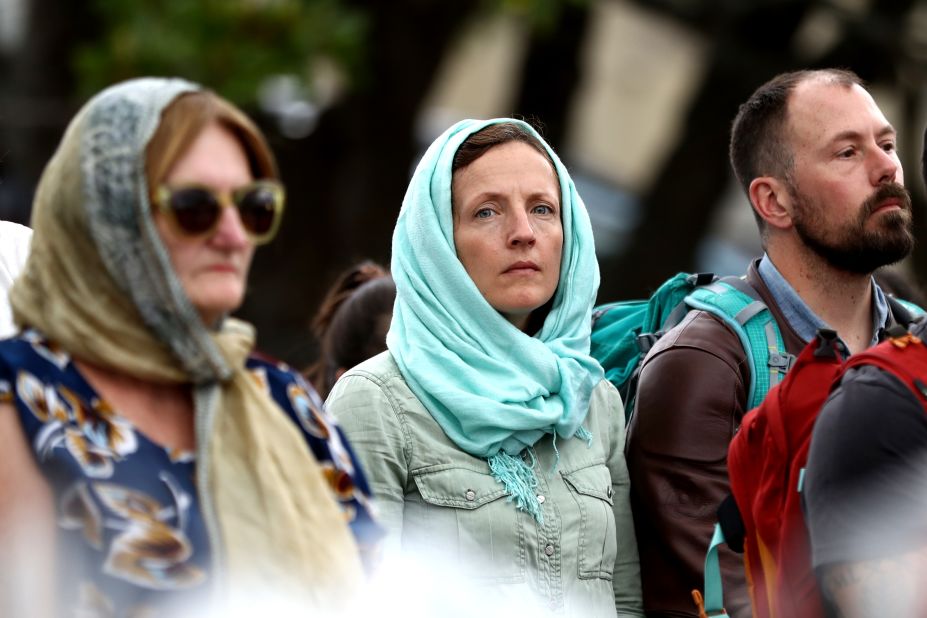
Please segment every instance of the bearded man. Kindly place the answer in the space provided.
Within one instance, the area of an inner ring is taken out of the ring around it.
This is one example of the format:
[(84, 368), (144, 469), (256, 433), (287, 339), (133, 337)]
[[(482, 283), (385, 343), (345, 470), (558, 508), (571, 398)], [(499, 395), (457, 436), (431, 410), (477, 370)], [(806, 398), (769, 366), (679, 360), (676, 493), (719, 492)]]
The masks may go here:
[[(745, 277), (771, 311), (788, 353), (796, 355), (821, 327), (835, 329), (852, 353), (876, 343), (901, 315), (873, 280), (873, 271), (903, 258), (913, 249), (911, 206), (896, 148), (895, 131), (855, 74), (837, 69), (783, 73), (761, 86), (741, 107), (733, 123), (730, 152), (732, 166), (749, 199), (757, 221), (765, 254), (750, 265)], [(727, 447), (746, 412), (750, 369), (746, 351), (737, 335), (712, 314), (694, 310), (650, 350), (640, 375), (636, 413), (630, 424), (628, 450), (632, 504), (639, 550), (645, 609), (648, 616), (697, 616), (689, 591), (702, 588), (703, 564), (719, 504), (729, 492), (726, 461)], [(721, 560), (728, 614), (735, 616), (752, 615), (741, 557), (722, 548)]]

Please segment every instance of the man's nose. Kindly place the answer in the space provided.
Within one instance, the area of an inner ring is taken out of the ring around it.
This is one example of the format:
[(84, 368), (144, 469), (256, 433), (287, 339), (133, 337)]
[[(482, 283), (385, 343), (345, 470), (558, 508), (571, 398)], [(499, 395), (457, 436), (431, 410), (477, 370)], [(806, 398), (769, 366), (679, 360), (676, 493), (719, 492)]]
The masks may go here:
[(875, 186), (888, 183), (896, 182), (900, 175), (901, 166), (895, 150), (887, 151), (880, 146), (877, 151), (874, 157), (874, 163), (870, 172), (871, 183)]

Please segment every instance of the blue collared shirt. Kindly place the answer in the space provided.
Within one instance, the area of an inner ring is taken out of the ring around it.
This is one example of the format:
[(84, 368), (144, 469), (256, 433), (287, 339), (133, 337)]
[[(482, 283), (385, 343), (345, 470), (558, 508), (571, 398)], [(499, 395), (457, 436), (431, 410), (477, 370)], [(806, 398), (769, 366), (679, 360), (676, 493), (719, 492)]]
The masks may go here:
[[(781, 274), (765, 253), (758, 266), (758, 272), (787, 321), (799, 337), (806, 342), (811, 340), (819, 328), (830, 328), (822, 319), (813, 312)], [(872, 283), (873, 297), (873, 332), (870, 346), (878, 343), (880, 330), (887, 326), (889, 315), (888, 303), (882, 290), (873, 279)]]

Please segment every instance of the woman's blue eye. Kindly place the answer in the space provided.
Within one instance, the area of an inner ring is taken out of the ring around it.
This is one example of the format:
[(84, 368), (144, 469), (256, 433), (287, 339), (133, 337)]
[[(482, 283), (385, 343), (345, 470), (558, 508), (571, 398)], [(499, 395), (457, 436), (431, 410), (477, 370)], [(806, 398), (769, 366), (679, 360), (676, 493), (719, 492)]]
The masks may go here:
[(484, 219), (489, 217), (492, 213), (491, 209), (487, 208), (484, 208), (477, 211), (475, 216), (477, 217), (475, 218), (482, 218)]
[(553, 214), (554, 210), (550, 205), (545, 204), (541, 204), (534, 207), (534, 212), (541, 214)]

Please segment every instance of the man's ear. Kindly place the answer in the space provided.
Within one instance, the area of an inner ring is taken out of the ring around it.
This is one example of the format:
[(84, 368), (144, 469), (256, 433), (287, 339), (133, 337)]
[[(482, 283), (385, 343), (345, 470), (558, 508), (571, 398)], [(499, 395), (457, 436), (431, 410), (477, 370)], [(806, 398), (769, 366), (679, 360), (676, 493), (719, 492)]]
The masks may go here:
[(749, 197), (753, 208), (758, 214), (769, 226), (780, 229), (789, 229), (792, 225), (792, 215), (794, 204), (790, 193), (785, 183), (774, 177), (764, 176), (753, 179), (749, 187)]

